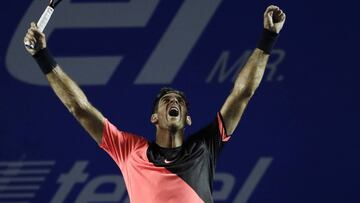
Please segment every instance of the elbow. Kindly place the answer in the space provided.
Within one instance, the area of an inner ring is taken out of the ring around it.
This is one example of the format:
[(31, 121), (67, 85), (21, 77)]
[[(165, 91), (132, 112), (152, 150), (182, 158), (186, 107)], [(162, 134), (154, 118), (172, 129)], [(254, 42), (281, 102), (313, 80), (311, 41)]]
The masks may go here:
[(235, 89), (233, 90), (233, 94), (237, 95), (237, 97), (245, 98), (249, 98), (250, 99), (254, 94), (256, 90), (256, 88), (249, 87), (245, 87), (247, 88)]
[(248, 88), (244, 90), (243, 93), (243, 97), (247, 98), (251, 98), (254, 94), (256, 90), (255, 88)]
[(250, 82), (248, 83), (239, 83), (235, 85), (233, 90), (232, 92), (239, 97), (244, 98), (251, 98), (254, 94), (258, 86), (256, 83)]
[(90, 107), (90, 106), (89, 102), (85, 101), (87, 102), (81, 101), (77, 101), (79, 102), (75, 102), (69, 105), (67, 105), (69, 112), (73, 114), (75, 117), (80, 118), (84, 116)]

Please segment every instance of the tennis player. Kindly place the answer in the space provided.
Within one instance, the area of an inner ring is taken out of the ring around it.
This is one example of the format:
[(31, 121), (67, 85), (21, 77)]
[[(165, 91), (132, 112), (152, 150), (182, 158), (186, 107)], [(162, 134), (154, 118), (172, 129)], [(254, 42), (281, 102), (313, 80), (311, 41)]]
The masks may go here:
[(186, 125), (191, 125), (191, 118), (188, 113), (188, 103), (183, 92), (169, 88), (162, 88), (154, 102), (152, 115), (150, 121), (156, 126), (156, 137), (154, 142), (150, 142), (143, 137), (117, 128), (92, 105), (79, 87), (58, 65), (46, 47), (45, 35), (39, 31), (36, 25), (32, 23), (24, 39), (24, 43), (28, 42), (32, 45), (33, 49), (26, 45), (26, 50), (34, 57), (56, 94), (62, 102), (97, 143), (102, 148), (109, 154), (119, 167), (123, 175), (131, 203), (168, 203), (172, 202), (183, 203), (213, 202), (212, 193), (216, 162), (222, 147), (230, 138), (239, 122), (248, 103), (260, 83), (272, 49), (285, 22), (285, 14), (279, 7), (271, 5), (266, 10), (264, 14), (264, 29), (260, 41), (237, 77), (233, 89), (223, 105), (211, 123), (192, 135), (185, 142), (184, 137), (184, 130)]

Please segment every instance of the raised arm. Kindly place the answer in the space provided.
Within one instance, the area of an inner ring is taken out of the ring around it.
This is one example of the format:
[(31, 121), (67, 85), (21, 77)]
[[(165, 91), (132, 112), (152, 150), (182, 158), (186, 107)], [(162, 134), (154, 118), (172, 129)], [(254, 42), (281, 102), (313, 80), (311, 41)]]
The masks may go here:
[(237, 126), (248, 103), (261, 81), (270, 55), (271, 49), (276, 40), (277, 37), (285, 22), (285, 14), (278, 6), (269, 6), (264, 13), (264, 30), (262, 38), (257, 47), (253, 52), (237, 77), (232, 91), (226, 100), (220, 111), (224, 121), (228, 136), (232, 134)]
[(87, 99), (83, 91), (79, 87), (60, 67), (55, 61), (47, 49), (45, 35), (37, 29), (35, 23), (32, 23), (24, 39), (24, 43), (29, 41), (35, 48), (31, 48), (25, 45), (27, 51), (35, 58), (50, 84), (55, 93), (67, 108), (98, 144), (101, 142), (103, 128), (105, 119), (101, 113), (94, 107), (90, 103)]

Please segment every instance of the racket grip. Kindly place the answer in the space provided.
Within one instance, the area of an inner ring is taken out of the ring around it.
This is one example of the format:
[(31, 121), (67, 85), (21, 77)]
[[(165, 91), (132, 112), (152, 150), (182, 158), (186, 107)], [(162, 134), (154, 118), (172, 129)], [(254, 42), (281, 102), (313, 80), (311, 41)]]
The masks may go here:
[[(37, 26), (40, 31), (43, 32), (52, 15), (54, 11), (54, 8), (53, 8), (49, 6), (47, 6), (47, 7), (39, 19), (37, 23)], [(30, 44), (31, 43), (27, 41), (26, 43), (25, 41), (25, 46), (31, 49), (34, 49), (34, 46)]]
[(53, 8), (49, 6), (47, 6), (47, 7), (41, 16), (37, 23), (37, 26), (40, 31), (43, 32), (52, 15), (54, 11), (54, 8)]

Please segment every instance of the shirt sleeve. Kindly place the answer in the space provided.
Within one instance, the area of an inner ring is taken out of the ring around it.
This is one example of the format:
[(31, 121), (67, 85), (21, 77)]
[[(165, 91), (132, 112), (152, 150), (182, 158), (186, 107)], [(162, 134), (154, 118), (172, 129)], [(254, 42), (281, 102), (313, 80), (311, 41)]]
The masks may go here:
[(199, 142), (204, 143), (210, 154), (214, 165), (215, 164), (216, 164), (217, 159), (220, 152), (224, 144), (229, 140), (231, 136), (226, 134), (226, 129), (221, 115), (218, 111), (216, 118), (208, 125), (193, 135), (191, 136), (190, 140), (197, 141), (201, 141)]
[(122, 168), (131, 154), (133, 150), (139, 147), (147, 141), (144, 138), (137, 135), (122, 131), (118, 130), (112, 123), (105, 119), (105, 121), (102, 138), (101, 142), (99, 146), (107, 152), (112, 158), (120, 168)]

